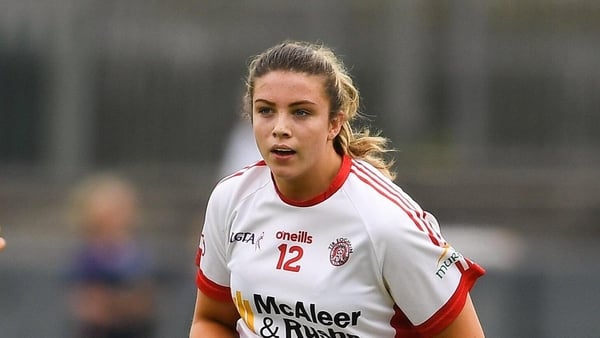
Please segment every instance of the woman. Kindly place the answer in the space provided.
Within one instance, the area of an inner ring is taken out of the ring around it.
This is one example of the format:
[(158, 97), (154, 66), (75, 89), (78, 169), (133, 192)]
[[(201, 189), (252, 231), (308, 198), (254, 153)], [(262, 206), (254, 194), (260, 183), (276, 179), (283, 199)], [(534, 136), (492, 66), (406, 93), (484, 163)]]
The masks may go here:
[(384, 156), (386, 139), (369, 135), (368, 129), (356, 134), (350, 124), (358, 116), (359, 94), (346, 70), (329, 48), (302, 42), (283, 42), (258, 55), (250, 64), (247, 82), (246, 105), (257, 145), (264, 160), (248, 166), (220, 181), (210, 196), (198, 252), (197, 299), (189, 337), (462, 337), (483, 337), (483, 332), (469, 295), (469, 290), (484, 270), (451, 247), (441, 235), (435, 218), (424, 211), (392, 181), (394, 176)]

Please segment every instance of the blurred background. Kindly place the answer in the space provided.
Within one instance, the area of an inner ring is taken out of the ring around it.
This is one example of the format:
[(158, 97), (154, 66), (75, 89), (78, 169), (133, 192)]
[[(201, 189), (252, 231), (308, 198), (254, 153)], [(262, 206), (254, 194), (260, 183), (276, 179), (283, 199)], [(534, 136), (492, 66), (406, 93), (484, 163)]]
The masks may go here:
[[(488, 337), (600, 337), (600, 183), (600, 2), (591, 0), (453, 1), (342, 0), (287, 2), (273, 0), (223, 1), (1, 0), (0, 5), (0, 225), (9, 245), (0, 256), (0, 337), (70, 337), (68, 266), (81, 235), (69, 222), (68, 200), (73, 189), (87, 176), (109, 171), (127, 178), (138, 188), (141, 218), (136, 236), (153, 252), (157, 283), (157, 337), (187, 337), (195, 295), (195, 253), (207, 197), (219, 176), (238, 123), (247, 59), (286, 38), (323, 42), (342, 56), (361, 90), (366, 121), (393, 141), (399, 184), (438, 219), (449, 242), (488, 270), (472, 293)], [(238, 151), (250, 143), (243, 138)]]

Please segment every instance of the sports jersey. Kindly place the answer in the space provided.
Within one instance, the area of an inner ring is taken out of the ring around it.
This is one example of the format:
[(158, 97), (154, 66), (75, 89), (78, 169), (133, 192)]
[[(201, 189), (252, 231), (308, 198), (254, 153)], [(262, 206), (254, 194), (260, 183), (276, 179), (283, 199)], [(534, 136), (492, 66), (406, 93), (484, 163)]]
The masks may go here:
[(399, 187), (367, 162), (344, 156), (340, 170), (327, 191), (307, 201), (291, 201), (279, 192), (264, 161), (251, 165), (219, 182), (210, 196), (196, 262), (199, 266), (196, 282), (202, 292), (215, 299), (234, 302), (241, 317), (236, 326), (240, 337), (300, 337), (339, 338), (428, 337), (440, 331), (453, 321), (464, 306), (467, 294), (484, 270), (449, 245), (442, 236), (436, 219), (426, 212)]

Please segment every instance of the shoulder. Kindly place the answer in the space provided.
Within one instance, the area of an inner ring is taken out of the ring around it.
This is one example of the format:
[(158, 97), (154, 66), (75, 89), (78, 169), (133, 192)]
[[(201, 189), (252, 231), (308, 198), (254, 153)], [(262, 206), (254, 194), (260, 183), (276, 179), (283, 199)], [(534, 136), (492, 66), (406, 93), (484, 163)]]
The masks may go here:
[(359, 160), (353, 160), (348, 181), (348, 192), (354, 200), (363, 201), (362, 205), (371, 209), (390, 212), (398, 212), (403, 213), (407, 210), (421, 210), (420, 206), (401, 187), (384, 175), (377, 169), (365, 161)]
[(261, 160), (247, 166), (223, 178), (217, 183), (210, 196), (209, 203), (228, 201), (240, 201), (259, 190), (270, 182), (270, 171), (265, 162)]
[(432, 228), (431, 215), (424, 211), (418, 203), (398, 185), (384, 175), (377, 169), (365, 161), (353, 160), (348, 181), (345, 190), (352, 203), (360, 214), (374, 239), (389, 240), (397, 240), (399, 236), (404, 239), (407, 234), (414, 233), (421, 234), (430, 232), (426, 229)]

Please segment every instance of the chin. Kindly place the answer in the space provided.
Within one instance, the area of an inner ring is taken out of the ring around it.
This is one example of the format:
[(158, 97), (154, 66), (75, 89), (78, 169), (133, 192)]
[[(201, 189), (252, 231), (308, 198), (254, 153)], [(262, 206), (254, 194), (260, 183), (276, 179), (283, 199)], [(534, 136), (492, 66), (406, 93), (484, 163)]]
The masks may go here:
[(292, 168), (283, 166), (273, 165), (269, 165), (271, 171), (273, 176), (278, 178), (281, 179), (288, 180), (293, 178), (298, 175), (297, 174)]
[(271, 171), (274, 177), (276, 177), (280, 179), (286, 179), (284, 180), (290, 179), (294, 177), (293, 173), (289, 170), (284, 169), (276, 168), (271, 167)]

